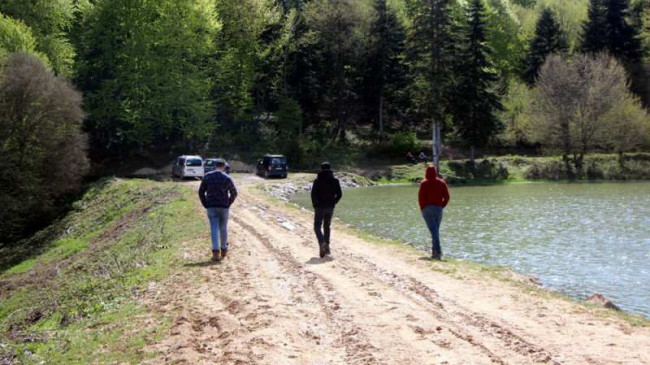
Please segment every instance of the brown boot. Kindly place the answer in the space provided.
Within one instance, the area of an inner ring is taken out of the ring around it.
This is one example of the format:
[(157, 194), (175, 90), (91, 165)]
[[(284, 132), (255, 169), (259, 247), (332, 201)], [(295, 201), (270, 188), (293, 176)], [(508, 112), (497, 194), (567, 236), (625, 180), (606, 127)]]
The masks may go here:
[(216, 261), (217, 262), (221, 260), (220, 255), (219, 256), (220, 252), (219, 250), (212, 250), (212, 261)]
[(226, 249), (221, 249), (221, 259), (224, 259), (226, 257), (228, 250)]

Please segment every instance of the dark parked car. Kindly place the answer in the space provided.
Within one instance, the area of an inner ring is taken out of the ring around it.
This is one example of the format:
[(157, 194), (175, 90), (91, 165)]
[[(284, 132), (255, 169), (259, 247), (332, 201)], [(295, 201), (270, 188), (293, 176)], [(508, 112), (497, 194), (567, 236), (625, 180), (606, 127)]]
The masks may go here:
[(225, 172), (226, 174), (230, 174), (231, 170), (230, 166), (227, 162), (222, 159), (216, 158), (209, 158), (205, 160), (204, 165), (204, 170), (206, 174), (210, 172), (215, 170), (215, 166), (217, 161), (224, 161), (226, 165), (224, 173)]
[(265, 155), (258, 163), (256, 171), (258, 175), (262, 176), (266, 178), (277, 176), (277, 177), (286, 178), (288, 173), (288, 167), (287, 162), (285, 156), (281, 155)]

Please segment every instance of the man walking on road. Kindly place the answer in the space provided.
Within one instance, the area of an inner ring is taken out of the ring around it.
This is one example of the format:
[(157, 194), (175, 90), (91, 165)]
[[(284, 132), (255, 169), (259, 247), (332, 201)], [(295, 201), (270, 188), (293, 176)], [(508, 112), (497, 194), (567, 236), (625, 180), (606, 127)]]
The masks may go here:
[(219, 261), (226, 257), (228, 249), (227, 232), (227, 225), (229, 213), (229, 209), (237, 197), (237, 191), (231, 177), (224, 173), (226, 166), (226, 162), (220, 159), (215, 162), (215, 170), (206, 174), (201, 183), (199, 190), (199, 197), (203, 206), (207, 209), (207, 213), (210, 223), (212, 247), (212, 261)]
[(335, 178), (331, 169), (331, 165), (327, 162), (321, 163), (321, 170), (313, 184), (311, 194), (312, 203), (315, 210), (314, 228), (319, 245), (320, 251), (319, 253), (321, 258), (330, 254), (330, 227), (335, 205), (342, 199), (342, 191), (339, 180)]
[(419, 200), (419, 204), (423, 217), (432, 236), (432, 259), (436, 260), (440, 260), (442, 256), (439, 231), (442, 218), (443, 210), (450, 201), (450, 197), (447, 185), (445, 181), (438, 177), (437, 171), (435, 166), (428, 166), (426, 170), (426, 179), (421, 182), (418, 196)]

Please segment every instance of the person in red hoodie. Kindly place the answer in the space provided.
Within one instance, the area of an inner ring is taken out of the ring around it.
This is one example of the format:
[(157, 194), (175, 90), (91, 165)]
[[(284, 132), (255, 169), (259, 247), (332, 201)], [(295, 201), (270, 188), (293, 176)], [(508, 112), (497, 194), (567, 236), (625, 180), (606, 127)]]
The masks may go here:
[(425, 175), (426, 179), (421, 182), (418, 196), (420, 209), (423, 217), (432, 236), (432, 259), (436, 260), (440, 260), (442, 256), (442, 251), (440, 243), (440, 239), (439, 230), (444, 209), (450, 201), (450, 196), (446, 182), (438, 176), (437, 170), (435, 166), (428, 166)]

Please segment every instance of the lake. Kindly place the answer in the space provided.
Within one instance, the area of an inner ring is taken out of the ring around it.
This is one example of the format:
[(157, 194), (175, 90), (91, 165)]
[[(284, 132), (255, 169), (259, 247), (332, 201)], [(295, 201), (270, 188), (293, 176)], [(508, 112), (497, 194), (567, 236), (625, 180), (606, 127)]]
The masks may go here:
[[(441, 230), (442, 247), (445, 255), (490, 265), (508, 266), (521, 273), (533, 275), (541, 280), (544, 286), (581, 300), (594, 293), (603, 294), (624, 310), (650, 317), (650, 183), (530, 183), (467, 187), (450, 187), (451, 202), (444, 213)], [(345, 190), (343, 198), (334, 215), (346, 222), (380, 236), (430, 248), (430, 237), (417, 206), (417, 186), (383, 186)], [(309, 194), (299, 194), (293, 199), (299, 204), (310, 207)]]

